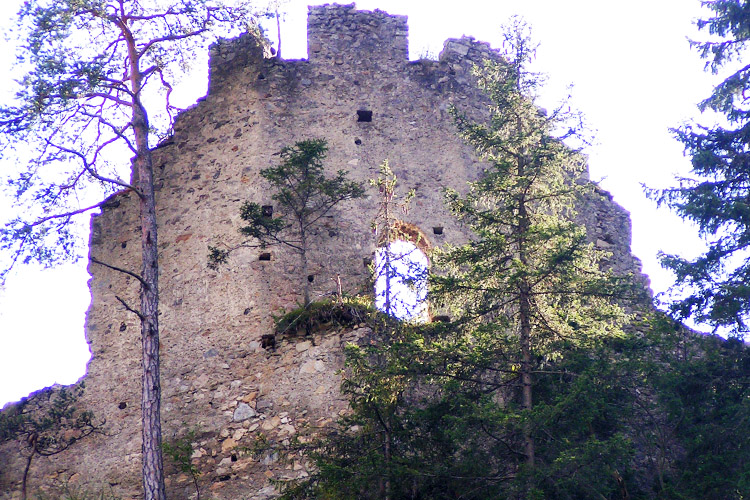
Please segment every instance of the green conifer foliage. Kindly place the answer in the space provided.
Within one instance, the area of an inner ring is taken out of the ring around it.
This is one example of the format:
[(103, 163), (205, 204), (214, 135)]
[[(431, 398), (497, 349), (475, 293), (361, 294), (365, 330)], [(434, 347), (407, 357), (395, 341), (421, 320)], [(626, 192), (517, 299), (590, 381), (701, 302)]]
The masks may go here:
[(600, 268), (603, 254), (587, 242), (585, 229), (574, 222), (576, 201), (594, 186), (585, 180), (585, 158), (562, 142), (580, 132), (575, 117), (560, 107), (549, 113), (539, 109), (533, 98), (540, 79), (525, 70), (534, 48), (522, 26), (515, 25), (506, 35), (506, 63), (489, 63), (477, 73), (479, 84), (491, 100), (489, 124), (471, 122), (454, 109), (454, 116), (461, 135), (487, 164), (487, 168), (465, 197), (448, 190), (448, 204), (456, 216), (471, 228), (478, 237), (464, 246), (446, 249), (435, 261), (447, 271), (435, 278), (434, 296), (451, 308), (457, 330), (455, 351), (494, 370), (493, 383), (502, 385), (512, 392), (500, 391), (506, 401), (518, 400), (520, 411), (517, 415), (523, 429), (522, 452), (528, 472), (535, 468), (537, 432), (534, 420), (538, 407), (533, 396), (536, 379), (545, 377), (568, 349), (593, 348), (606, 339), (623, 335), (621, 328), (627, 317), (614, 299), (626, 292), (625, 282)]
[(716, 86), (710, 97), (699, 104), (701, 111), (709, 110), (723, 114), (726, 120), (724, 124), (713, 126), (690, 124), (673, 130), (676, 137), (684, 145), (686, 154), (691, 158), (692, 170), (690, 178), (680, 178), (678, 186), (661, 191), (649, 191), (650, 196), (673, 209), (681, 217), (696, 224), (709, 249), (696, 258), (687, 258), (677, 255), (661, 255), (662, 264), (675, 273), (674, 300), (670, 308), (680, 319), (691, 318), (715, 328), (728, 328), (739, 337), (747, 333), (750, 314), (750, 183), (750, 148), (750, 111), (747, 94), (750, 77), (750, 67), (743, 62), (750, 37), (750, 4), (741, 0), (717, 0), (703, 2), (713, 13), (712, 17), (698, 21), (698, 27), (708, 33), (710, 42), (690, 42), (706, 61), (706, 68), (715, 73), (727, 66), (737, 64), (741, 67)]
[(454, 110), (459, 130), (486, 163), (486, 170), (465, 197), (449, 190), (448, 202), (455, 215), (475, 233), (468, 244), (432, 253), (431, 307), (449, 310), (452, 321), (423, 324), (399, 322), (382, 314), (367, 321), (373, 336), (348, 347), (343, 391), (350, 400), (351, 414), (340, 419), (339, 430), (308, 451), (318, 471), (306, 480), (282, 485), (286, 498), (456, 499), (533, 498), (585, 499), (624, 498), (636, 490), (630, 463), (635, 451), (622, 423), (631, 415), (634, 379), (614, 357), (613, 348), (626, 336), (621, 329), (628, 317), (615, 301), (632, 293), (629, 278), (617, 278), (600, 268), (601, 253), (587, 243), (585, 230), (574, 223), (576, 200), (592, 187), (584, 178), (584, 159), (562, 141), (575, 132), (562, 108), (546, 115), (534, 104), (533, 91), (539, 79), (524, 72), (533, 47), (519, 24), (507, 31), (507, 62), (477, 69), (477, 78), (491, 100), (489, 123), (477, 125)]
[(281, 215), (275, 217), (264, 212), (263, 207), (256, 202), (245, 201), (240, 208), (240, 217), (247, 224), (239, 229), (239, 233), (251, 239), (227, 251), (216, 247), (209, 247), (209, 267), (215, 269), (221, 264), (226, 262), (230, 253), (239, 247), (281, 245), (292, 249), (300, 258), (301, 276), (305, 308), (311, 303), (308, 275), (309, 244), (312, 231), (331, 210), (344, 201), (364, 197), (364, 189), (361, 184), (350, 180), (346, 171), (339, 169), (333, 177), (325, 174), (323, 162), (329, 150), (325, 139), (307, 139), (282, 149), (279, 154), (282, 160), (280, 164), (260, 171), (261, 176), (269, 183), (274, 193), (271, 198), (278, 203)]
[[(28, 487), (32, 462), (36, 456), (49, 457), (62, 453), (79, 441), (94, 433), (103, 433), (104, 421), (96, 419), (91, 411), (79, 409), (76, 405), (84, 390), (84, 383), (69, 387), (64, 387), (37, 397), (42, 401), (43, 410), (35, 409), (27, 398), (0, 413), (0, 444), (6, 441), (17, 440), (21, 445), (21, 452), (26, 461), (21, 484), (21, 495), (24, 500), (28, 497)], [(47, 400), (41, 400), (45, 395)]]

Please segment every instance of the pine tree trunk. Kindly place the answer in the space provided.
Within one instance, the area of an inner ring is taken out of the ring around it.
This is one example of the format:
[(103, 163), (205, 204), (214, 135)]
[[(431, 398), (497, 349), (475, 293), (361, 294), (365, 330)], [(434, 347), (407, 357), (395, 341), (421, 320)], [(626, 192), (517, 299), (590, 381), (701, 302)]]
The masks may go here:
[(392, 266), (391, 251), (391, 242), (393, 226), (390, 210), (393, 192), (386, 191), (384, 201), (385, 233), (385, 243), (383, 248), (385, 257), (385, 264), (382, 268), (385, 272), (385, 297), (384, 310), (387, 316), (395, 316), (394, 312), (391, 310), (392, 306), (391, 293)]
[[(142, 355), (142, 424), (143, 480), (146, 500), (166, 500), (164, 481), (161, 448), (160, 398), (161, 394), (160, 378), (158, 307), (159, 303), (158, 290), (158, 257), (157, 236), (151, 155), (146, 146), (146, 150), (142, 152), (140, 146), (137, 164), (139, 179), (138, 188), (141, 194), (140, 205), (142, 257), (141, 317)], [(144, 112), (143, 121), (135, 120), (136, 125), (140, 122), (146, 124)]]
[(158, 307), (159, 303), (158, 290), (158, 261), (157, 230), (150, 150), (138, 157), (139, 184), (138, 188), (142, 195), (140, 201), (142, 260), (141, 314), (142, 358), (142, 423), (143, 481), (146, 500), (166, 500), (164, 484), (161, 445), (160, 399), (161, 393), (160, 378)]
[(142, 78), (138, 64), (138, 56), (134, 41), (125, 27), (124, 32), (129, 45), (131, 78), (133, 97), (133, 128), (137, 153), (135, 163), (137, 182), (136, 186), (140, 199), (141, 245), (142, 252), (140, 317), (141, 321), (142, 363), (142, 468), (144, 495), (145, 500), (166, 500), (162, 453), (160, 409), (161, 388), (160, 382), (159, 341), (158, 310), (159, 306), (157, 226), (155, 211), (152, 156), (148, 143), (149, 122), (145, 109), (140, 101), (140, 93)]
[(394, 276), (392, 276), (392, 265), (390, 242), (387, 242), (383, 249), (383, 254), (385, 257), (385, 263), (382, 267), (385, 273), (385, 295), (384, 310), (387, 316), (395, 316), (394, 310), (392, 312), (391, 287), (392, 283), (391, 281)]

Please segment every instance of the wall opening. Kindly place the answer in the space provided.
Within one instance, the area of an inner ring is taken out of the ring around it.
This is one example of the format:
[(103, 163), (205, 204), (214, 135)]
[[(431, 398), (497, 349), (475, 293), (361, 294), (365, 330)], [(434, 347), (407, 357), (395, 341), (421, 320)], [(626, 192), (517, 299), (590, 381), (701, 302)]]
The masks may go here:
[(358, 118), (357, 122), (371, 122), (372, 120), (372, 116), (373, 112), (370, 110), (358, 110), (357, 113)]
[(276, 347), (276, 339), (274, 334), (263, 334), (261, 337), (261, 347), (264, 349), (273, 351)]
[(399, 319), (407, 321), (422, 322), (429, 321), (427, 297), (427, 282), (429, 261), (425, 253), (412, 242), (398, 239), (382, 246), (375, 253), (375, 305), (379, 310)]

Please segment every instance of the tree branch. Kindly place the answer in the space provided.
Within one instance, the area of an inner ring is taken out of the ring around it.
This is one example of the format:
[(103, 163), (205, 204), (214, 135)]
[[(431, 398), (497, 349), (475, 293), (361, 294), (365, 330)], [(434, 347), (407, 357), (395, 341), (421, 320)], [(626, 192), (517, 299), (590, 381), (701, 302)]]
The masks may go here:
[(134, 314), (142, 321), (144, 320), (144, 316), (138, 311), (133, 308), (127, 304), (127, 302), (119, 296), (115, 295), (115, 297), (123, 306), (127, 311), (132, 313)]
[(91, 262), (105, 267), (115, 271), (123, 273), (132, 277), (138, 280), (144, 287), (148, 288), (149, 285), (146, 282), (141, 276), (131, 271), (111, 265), (99, 260), (91, 255), (89, 259)]

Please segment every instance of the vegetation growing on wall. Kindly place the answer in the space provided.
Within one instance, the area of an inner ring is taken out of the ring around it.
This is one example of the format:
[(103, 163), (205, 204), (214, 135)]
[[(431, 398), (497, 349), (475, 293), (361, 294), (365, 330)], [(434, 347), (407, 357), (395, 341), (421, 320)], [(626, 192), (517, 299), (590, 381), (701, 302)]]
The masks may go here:
[(300, 281), (303, 292), (303, 303), (306, 307), (311, 301), (310, 290), (312, 281), (309, 277), (309, 251), (312, 230), (321, 223), (324, 216), (344, 201), (364, 197), (364, 188), (358, 183), (348, 180), (345, 170), (338, 170), (334, 177), (325, 175), (323, 163), (328, 147), (324, 139), (311, 139), (298, 142), (279, 151), (282, 164), (261, 170), (260, 174), (271, 186), (274, 193), (271, 198), (278, 203), (279, 215), (275, 217), (256, 202), (247, 201), (240, 207), (240, 217), (247, 225), (240, 228), (239, 232), (250, 239), (228, 249), (209, 246), (209, 267), (216, 268), (227, 260), (230, 253), (240, 247), (281, 245), (290, 248), (300, 257)]
[(181, 472), (189, 475), (193, 483), (196, 494), (196, 500), (200, 500), (201, 494), (199, 483), (200, 472), (197, 466), (193, 463), (192, 456), (194, 451), (193, 447), (193, 443), (197, 438), (197, 429), (190, 429), (185, 432), (183, 436), (169, 440), (163, 441), (163, 449), (172, 465)]

